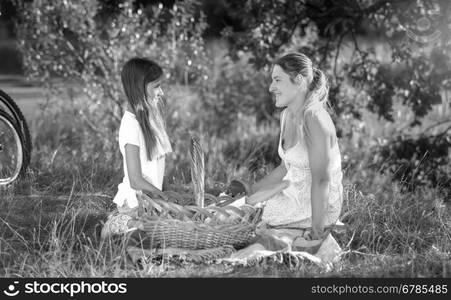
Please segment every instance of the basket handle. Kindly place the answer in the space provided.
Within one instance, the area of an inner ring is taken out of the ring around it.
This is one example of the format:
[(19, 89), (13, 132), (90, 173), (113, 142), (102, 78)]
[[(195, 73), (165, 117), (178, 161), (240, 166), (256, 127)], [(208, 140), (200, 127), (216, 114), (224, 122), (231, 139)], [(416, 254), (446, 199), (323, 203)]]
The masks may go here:
[(228, 195), (223, 195), (225, 196), (218, 196), (217, 199), (216, 205), (220, 207), (223, 207), (229, 205), (229, 204), (234, 202), (236, 199)]

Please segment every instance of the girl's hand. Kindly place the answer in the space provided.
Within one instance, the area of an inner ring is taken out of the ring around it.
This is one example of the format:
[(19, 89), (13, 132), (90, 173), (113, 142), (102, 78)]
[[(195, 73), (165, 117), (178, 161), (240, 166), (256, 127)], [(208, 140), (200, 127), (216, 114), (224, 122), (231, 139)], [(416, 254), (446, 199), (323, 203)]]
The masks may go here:
[(129, 220), (127, 224), (129, 228), (134, 228), (144, 231), (144, 226), (142, 222), (138, 220), (134, 219), (130, 219), (132, 220)]
[(167, 201), (169, 200), (168, 196), (165, 193), (158, 189), (154, 189), (156, 190), (153, 190), (146, 193), (152, 198), (159, 198), (164, 200)]

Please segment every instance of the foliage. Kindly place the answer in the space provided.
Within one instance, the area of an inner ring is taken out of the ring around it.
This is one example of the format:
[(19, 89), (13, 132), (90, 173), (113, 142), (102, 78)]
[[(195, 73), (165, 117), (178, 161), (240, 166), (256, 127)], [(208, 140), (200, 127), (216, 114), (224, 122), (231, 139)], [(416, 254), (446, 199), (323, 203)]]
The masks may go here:
[[(132, 55), (148, 56), (165, 65), (171, 89), (182, 87), (187, 91), (168, 93), (168, 123), (173, 140), (185, 144), (190, 130), (197, 130), (212, 139), (228, 135), (238, 130), (248, 131), (240, 125), (243, 121), (250, 126), (277, 126), (278, 114), (268, 92), (268, 65), (275, 57), (287, 51), (295, 50), (305, 52), (331, 78), (330, 101), (338, 135), (346, 141), (360, 138), (359, 145), (371, 145), (370, 150), (380, 161), (369, 161), (367, 167), (373, 164), (392, 172), (402, 169), (409, 173), (415, 165), (415, 174), (433, 174), (429, 171), (440, 165), (440, 175), (421, 177), (409, 175), (416, 183), (426, 184), (425, 178), (435, 185), (449, 179), (449, 151), (431, 151), (431, 148), (447, 147), (437, 139), (426, 137), (433, 132), (425, 133), (427, 144), (412, 137), (396, 138), (420, 130), (425, 118), (435, 104), (442, 102), (450, 86), (451, 46), (448, 31), (441, 28), (449, 22), (449, 2), (437, 0), (419, 4), (428, 12), (437, 10), (439, 15), (425, 15), (429, 20), (436, 21), (431, 28), (440, 32), (440, 37), (429, 42), (412, 40), (408, 33), (415, 29), (415, 21), (424, 14), (417, 6), (405, 1), (392, 2), (380, 0), (339, 2), (334, 0), (320, 1), (228, 1), (220, 4), (234, 20), (247, 20), (223, 32), (229, 43), (230, 51), (223, 45), (207, 51), (203, 35), (207, 26), (200, 1), (192, 0), (178, 3), (172, 8), (151, 4), (144, 6), (133, 0), (108, 2), (78, 1), (63, 1), (56, 3), (46, 0), (21, 3), (22, 16), (17, 28), (27, 75), (47, 86), (55, 98), (70, 98), (67, 106), (77, 125), (66, 129), (78, 135), (83, 146), (79, 146), (79, 155), (91, 154), (99, 140), (106, 153), (114, 153), (117, 128), (122, 111), (123, 99), (119, 77), (121, 64)], [(395, 131), (384, 144), (365, 134), (367, 120), (363, 119), (365, 110), (379, 115), (382, 122), (393, 122), (396, 128), (396, 118), (393, 113), (395, 103), (402, 103), (409, 108), (413, 117), (408, 127)], [(239, 154), (240, 162), (248, 160), (274, 162), (272, 149), (245, 152), (254, 157), (250, 158)], [(175, 145), (174, 168), (185, 162), (184, 145)], [(231, 140), (224, 153), (240, 153), (245, 145)], [(348, 161), (351, 166), (352, 160), (361, 163), (358, 154), (348, 147), (346, 153), (354, 153)], [(263, 138), (266, 134), (260, 134), (249, 139), (249, 146)], [(401, 150), (415, 148), (415, 155), (406, 156)], [(450, 127), (442, 126), (446, 131), (433, 133), (443, 136)], [(406, 178), (404, 173), (397, 173), (396, 179)], [(418, 158), (426, 154), (425, 159), (418, 166)], [(57, 86), (55, 78), (63, 78), (63, 82)], [(379, 44), (386, 48), (382, 52), (376, 49)], [(430, 32), (418, 32), (428, 37)]]
[(200, 95), (204, 110), (203, 115), (204, 126), (212, 133), (216, 135), (223, 135), (230, 134), (238, 129), (240, 115), (255, 117), (256, 124), (275, 121), (273, 114), (275, 109), (270, 95), (268, 91), (268, 75), (263, 71), (255, 70), (248, 62), (247, 57), (243, 55), (239, 61), (233, 61), (226, 55), (219, 59), (215, 66), (215, 71), (210, 75), (211, 80), (202, 86)]
[(161, 5), (135, 7), (133, 0), (120, 2), (114, 15), (105, 15), (103, 8), (98, 1), (76, 0), (56, 1), (45, 0), (28, 2), (19, 1), (22, 15), (17, 25), (17, 32), (27, 77), (41, 84), (56, 97), (60, 97), (60, 93), (72, 88), (74, 92), (72, 98), (79, 102), (73, 111), (91, 131), (91, 142), (99, 141), (99, 137), (109, 136), (109, 140), (114, 140), (125, 102), (120, 81), (120, 71), (124, 62), (134, 56), (148, 57), (157, 61), (165, 68), (167, 82), (171, 84), (181, 82), (186, 84), (204, 80), (205, 66), (205, 57), (202, 33), (205, 28), (204, 16), (196, 9), (199, 4), (195, 0), (178, 3), (171, 8), (166, 8)]
[[(251, 56), (250, 60), (257, 69), (265, 68), (278, 56), (288, 51), (296, 50), (306, 53), (331, 79), (330, 101), (335, 112), (334, 118), (340, 136), (352, 137), (359, 130), (363, 109), (379, 114), (383, 121), (394, 122), (394, 103), (401, 102), (410, 109), (413, 115), (410, 125), (411, 129), (421, 126), (424, 118), (435, 104), (448, 103), (446, 92), (451, 89), (451, 36), (449, 31), (451, 4), (447, 1), (440, 0), (428, 1), (399, 1), (393, 2), (381, 0), (361, 1), (357, 0), (349, 1), (264, 1), (249, 0), (245, 1), (227, 1), (230, 14), (237, 19), (246, 20), (239, 25), (245, 29), (240, 31), (229, 28), (223, 32), (232, 45), (231, 54), (235, 59), (242, 50)], [(405, 146), (391, 147), (391, 151), (400, 151), (395, 155), (403, 158), (402, 149), (411, 145), (419, 151), (426, 151), (415, 155), (423, 156), (427, 151), (427, 161), (420, 165), (421, 172), (429, 173), (428, 168), (433, 168), (438, 164), (449, 163), (449, 153), (445, 151), (431, 151), (431, 147), (441, 147), (441, 141), (432, 138), (425, 149), (424, 140), (411, 137)], [(409, 157), (408, 161), (400, 159), (391, 161), (393, 169), (399, 169), (405, 164), (415, 164), (416, 158)], [(368, 43), (368, 38), (376, 40), (376, 45), (386, 46), (384, 52), (376, 51), (376, 47)], [(395, 138), (391, 143), (399, 145), (401, 141)], [(444, 136), (450, 127), (446, 127), (445, 132), (437, 133)], [(451, 176), (448, 169), (445, 173), (449, 180)], [(381, 150), (381, 146), (373, 149), (373, 151)], [(382, 157), (387, 158), (384, 151)], [(404, 166), (408, 171), (412, 168)]]
[(450, 154), (449, 150), (451, 147), (451, 137), (443, 134), (436, 136), (422, 136), (416, 139), (409, 136), (400, 135), (395, 137), (388, 144), (379, 146), (377, 158), (375, 159), (377, 167), (390, 171), (397, 180), (416, 186), (430, 185), (443, 187), (446, 194), (451, 195), (451, 189), (448, 188), (451, 186), (450, 167), (451, 162), (449, 158)]
[[(340, 85), (346, 74), (362, 87), (369, 93), (368, 107), (390, 121), (391, 98), (400, 97), (410, 104), (418, 117), (424, 116), (432, 105), (440, 100), (439, 87), (450, 88), (451, 75), (448, 71), (451, 63), (448, 53), (451, 49), (449, 33), (438, 26), (446, 27), (449, 22), (449, 13), (450, 6), (447, 1), (432, 1), (422, 4), (423, 9), (439, 9), (440, 24), (436, 24), (437, 28), (443, 31), (439, 40), (430, 42), (423, 50), (410, 39), (401, 39), (402, 34), (406, 35), (405, 27), (415, 25), (409, 23), (420, 17), (420, 11), (408, 1), (400, 1), (394, 4), (387, 1), (348, 1), (344, 3), (332, 0), (319, 2), (309, 1), (304, 2), (294, 1), (263, 1), (247, 0), (241, 10), (242, 1), (229, 1), (229, 9), (232, 14), (246, 17), (245, 30), (241, 32), (225, 31), (226, 36), (230, 38), (233, 46), (231, 50), (235, 54), (239, 51), (249, 51), (252, 55), (252, 61), (258, 69), (267, 65), (277, 56), (287, 50), (294, 41), (323, 69), (333, 69), (333, 75), (340, 79), (335, 85)], [(373, 49), (364, 49), (360, 37), (364, 35), (382, 35), (380, 42), (389, 42), (392, 61), (396, 63), (391, 71), (386, 57), (377, 57)], [(354, 49), (351, 62), (340, 66), (337, 60), (344, 42)], [(402, 16), (405, 9), (410, 9), (409, 20), (396, 21), (397, 16)], [(303, 45), (308, 45), (306, 50), (299, 44), (301, 40)], [(349, 99), (338, 99), (342, 102), (349, 102)], [(315, 35), (309, 34), (312, 30), (316, 31)], [(393, 72), (398, 74), (393, 78)]]

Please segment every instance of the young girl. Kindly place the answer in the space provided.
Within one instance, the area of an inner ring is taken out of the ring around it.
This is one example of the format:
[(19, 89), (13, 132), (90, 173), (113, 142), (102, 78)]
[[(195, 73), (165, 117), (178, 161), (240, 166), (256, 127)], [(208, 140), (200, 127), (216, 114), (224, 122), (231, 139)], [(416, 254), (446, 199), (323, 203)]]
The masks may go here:
[(341, 158), (334, 125), (326, 109), (328, 94), (328, 82), (322, 71), (313, 67), (311, 61), (306, 55), (299, 53), (290, 53), (280, 58), (274, 63), (271, 76), (272, 80), (269, 90), (275, 96), (276, 106), (284, 109), (281, 114), (281, 131), (278, 151), (282, 161), (280, 165), (264, 178), (249, 188), (251, 194), (247, 199), (247, 203), (254, 205), (261, 202), (266, 202), (262, 218), (263, 222), (273, 227), (309, 228), (308, 239), (313, 240), (320, 240), (323, 236), (323, 232), (326, 226), (335, 224), (338, 220), (342, 204), (342, 181)]
[(166, 130), (162, 110), (163, 100), (162, 102), (163, 92), (160, 86), (160, 81), (163, 74), (162, 68), (156, 62), (143, 58), (132, 58), (124, 64), (121, 74), (121, 78), (127, 101), (126, 110), (122, 118), (119, 131), (119, 148), (123, 158), (124, 179), (118, 186), (118, 191), (113, 201), (117, 206), (118, 212), (109, 218), (104, 227), (103, 236), (112, 233), (121, 233), (139, 224), (133, 220), (138, 208), (141, 204), (139, 194), (143, 192), (152, 195), (157, 195), (166, 198), (162, 190), (163, 179), (165, 167), (165, 155), (172, 151)]

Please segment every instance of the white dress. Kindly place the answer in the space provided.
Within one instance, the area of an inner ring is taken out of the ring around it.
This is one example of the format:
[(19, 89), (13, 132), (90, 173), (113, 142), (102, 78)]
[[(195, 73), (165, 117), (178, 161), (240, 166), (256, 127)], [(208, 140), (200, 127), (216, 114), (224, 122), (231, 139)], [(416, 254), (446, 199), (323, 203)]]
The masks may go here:
[[(286, 110), (281, 113), (281, 132), (279, 142), (278, 153), (286, 167), (287, 172), (283, 180), (290, 180), (290, 186), (268, 200), (267, 200), (262, 217), (263, 222), (273, 226), (286, 225), (291, 224), (303, 228), (311, 227), (311, 182), (312, 180), (306, 143), (301, 125), (299, 129), (300, 137), (297, 143), (289, 149), (283, 149), (282, 144), (282, 140), (284, 129)], [(325, 226), (337, 223), (340, 212), (341, 212), (343, 188), (342, 183), (341, 156), (337, 142), (332, 149), (330, 166), (331, 170), (331, 179), (329, 187), (329, 198), (328, 207), (326, 211), (326, 219)], [(318, 109), (311, 112), (318, 113)]]
[[(141, 165), (141, 170), (143, 177), (157, 188), (161, 190), (162, 186), (165, 167), (165, 154), (166, 154), (172, 151), (166, 132), (160, 130), (156, 132), (158, 136), (155, 150), (156, 156), (154, 159), (148, 161), (146, 147), (143, 133), (135, 115), (129, 111), (125, 111), (121, 123), (119, 131), (119, 146), (123, 159), (123, 163), (124, 177), (122, 183), (119, 184), (117, 193), (113, 201), (120, 208), (127, 204), (125, 208), (133, 208), (138, 206), (138, 202), (136, 193), (141, 191), (134, 190), (130, 185), (127, 166), (125, 156), (125, 144), (131, 144), (139, 147), (139, 154)], [(153, 128), (158, 128), (154, 122), (150, 122)]]

